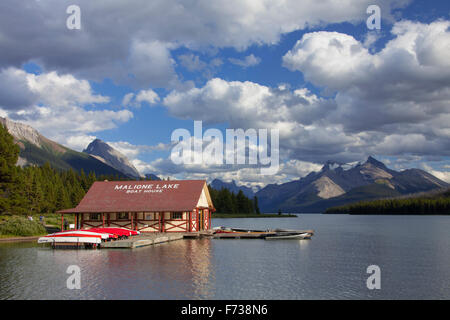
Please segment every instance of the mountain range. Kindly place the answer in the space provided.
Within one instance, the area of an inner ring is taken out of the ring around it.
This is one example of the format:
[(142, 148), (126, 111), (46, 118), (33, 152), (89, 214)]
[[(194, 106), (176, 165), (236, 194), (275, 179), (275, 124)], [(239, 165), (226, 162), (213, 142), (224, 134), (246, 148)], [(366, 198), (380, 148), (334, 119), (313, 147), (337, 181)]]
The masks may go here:
[(358, 201), (392, 197), (437, 189), (448, 188), (449, 184), (420, 169), (409, 169), (401, 171), (396, 171), (388, 168), (381, 162), (370, 156), (364, 163), (348, 164), (341, 164), (331, 161), (326, 162), (319, 172), (312, 172), (303, 178), (282, 184), (270, 184), (256, 193), (261, 211), (266, 212), (276, 212), (280, 210), (284, 212), (307, 213), (323, 212), (330, 207)]
[[(142, 178), (140, 174), (127, 158), (123, 154), (116, 150), (106, 143), (99, 139), (93, 140), (83, 152), (78, 152), (55, 142), (45, 137), (32, 127), (23, 123), (15, 122), (7, 118), (0, 117), (0, 123), (6, 127), (20, 148), (19, 159), (17, 164), (21, 166), (32, 165), (42, 165), (49, 162), (52, 167), (61, 170), (73, 169), (79, 172), (82, 168), (86, 173), (94, 172), (98, 175), (116, 175), (123, 178), (136, 179)], [(148, 174), (144, 177), (154, 180), (160, 179), (155, 174)]]
[(389, 169), (386, 165), (370, 156), (367, 161), (349, 164), (343, 164), (332, 161), (327, 161), (319, 172), (312, 172), (300, 179), (281, 184), (270, 184), (253, 194), (251, 188), (236, 185), (234, 181), (228, 183), (215, 179), (210, 185), (216, 189), (226, 188), (236, 193), (240, 190), (247, 191), (246, 196), (256, 195), (261, 212), (278, 212), (311, 213), (323, 212), (329, 207), (346, 204), (363, 200), (369, 200), (399, 196), (449, 187), (449, 184), (420, 169), (410, 169), (399, 171)]
[[(225, 188), (235, 193), (242, 190), (245, 195), (250, 198), (257, 196), (261, 212), (284, 212), (307, 213), (323, 212), (330, 207), (358, 201), (394, 197), (444, 188), (448, 188), (449, 184), (420, 169), (410, 169), (399, 171), (389, 169), (386, 165), (370, 156), (365, 162), (343, 164), (332, 161), (327, 161), (320, 171), (310, 173), (303, 178), (280, 184), (270, 184), (256, 192), (248, 187), (238, 185), (235, 181), (227, 182), (215, 179), (210, 183), (212, 187), (219, 190)], [(83, 170), (87, 173), (92, 171), (99, 175), (117, 175), (124, 178), (137, 179), (144, 177), (153, 180), (160, 180), (155, 174), (141, 175), (127, 158), (127, 157), (100, 139), (96, 139), (89, 144), (83, 152), (78, 152), (57, 143), (45, 137), (32, 127), (9, 119), (0, 117), (0, 123), (6, 127), (20, 148), (18, 165), (42, 165), (47, 162), (57, 169), (64, 170), (73, 169), (77, 171)]]
[(230, 182), (225, 182), (219, 179), (214, 179), (210, 184), (211, 187), (217, 190), (221, 190), (223, 188), (227, 189), (231, 192), (235, 193), (236, 195), (241, 189), (246, 197), (253, 199), (254, 195), (255, 195), (254, 191), (250, 188), (245, 186), (238, 186), (234, 180)]

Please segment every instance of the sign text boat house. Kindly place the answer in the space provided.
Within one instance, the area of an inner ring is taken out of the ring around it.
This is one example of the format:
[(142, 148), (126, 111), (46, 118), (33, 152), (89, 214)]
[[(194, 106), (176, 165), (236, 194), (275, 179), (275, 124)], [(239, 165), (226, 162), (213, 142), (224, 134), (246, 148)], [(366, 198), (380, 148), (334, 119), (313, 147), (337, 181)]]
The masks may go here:
[(215, 210), (205, 180), (178, 180), (176, 181), (111, 181), (95, 182), (78, 205), (72, 209), (58, 211), (62, 216), (62, 221), (65, 214), (75, 214), (76, 225), (77, 229), (88, 229), (94, 227), (123, 227), (144, 232), (194, 232), (211, 229), (211, 213)]

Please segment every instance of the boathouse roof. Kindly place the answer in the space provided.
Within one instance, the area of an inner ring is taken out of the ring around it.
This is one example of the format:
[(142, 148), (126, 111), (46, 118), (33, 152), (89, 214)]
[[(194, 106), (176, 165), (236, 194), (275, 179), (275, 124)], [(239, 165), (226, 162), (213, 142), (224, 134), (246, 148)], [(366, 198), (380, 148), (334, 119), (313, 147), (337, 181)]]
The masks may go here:
[(205, 180), (176, 180), (172, 181), (111, 181), (95, 182), (88, 191), (76, 208), (69, 209), (58, 211), (60, 213), (82, 213), (133, 212), (192, 211), (194, 208), (199, 207), (214, 209), (208, 189)]

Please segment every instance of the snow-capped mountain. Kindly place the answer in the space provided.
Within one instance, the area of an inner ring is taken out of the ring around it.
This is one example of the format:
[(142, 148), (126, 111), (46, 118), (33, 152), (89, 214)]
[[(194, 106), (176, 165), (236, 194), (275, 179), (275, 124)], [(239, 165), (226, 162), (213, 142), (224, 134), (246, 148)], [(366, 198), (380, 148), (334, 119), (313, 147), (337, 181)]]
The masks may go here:
[(282, 184), (270, 184), (256, 193), (262, 212), (277, 212), (278, 210), (294, 212), (321, 212), (331, 206), (349, 203), (356, 201), (390, 197), (448, 187), (447, 183), (420, 169), (410, 169), (399, 172), (388, 168), (381, 162), (370, 156), (365, 162), (357, 162), (349, 164), (342, 164), (328, 160), (319, 172), (312, 172), (303, 178)]

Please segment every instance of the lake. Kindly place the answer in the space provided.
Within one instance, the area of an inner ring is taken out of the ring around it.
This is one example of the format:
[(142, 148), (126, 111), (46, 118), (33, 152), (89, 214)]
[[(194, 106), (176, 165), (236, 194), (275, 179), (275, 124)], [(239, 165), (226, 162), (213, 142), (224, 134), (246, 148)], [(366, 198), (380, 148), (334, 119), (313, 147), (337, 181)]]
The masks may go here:
[[(225, 240), (214, 239), (184, 240), (137, 249), (57, 250), (39, 246), (34, 242), (0, 244), (0, 299), (450, 299), (450, 216), (365, 216), (301, 214), (296, 218), (214, 219), (213, 225), (267, 229), (271, 228), (314, 229), (316, 233), (311, 240), (291, 240), (267, 241), (258, 239), (246, 240), (231, 239)], [(66, 287), (67, 269), (71, 265), (78, 265), (81, 271), (81, 290), (71, 290)], [(366, 272), (369, 265), (378, 265), (381, 271), (381, 289), (368, 290), (366, 280), (371, 275)]]

